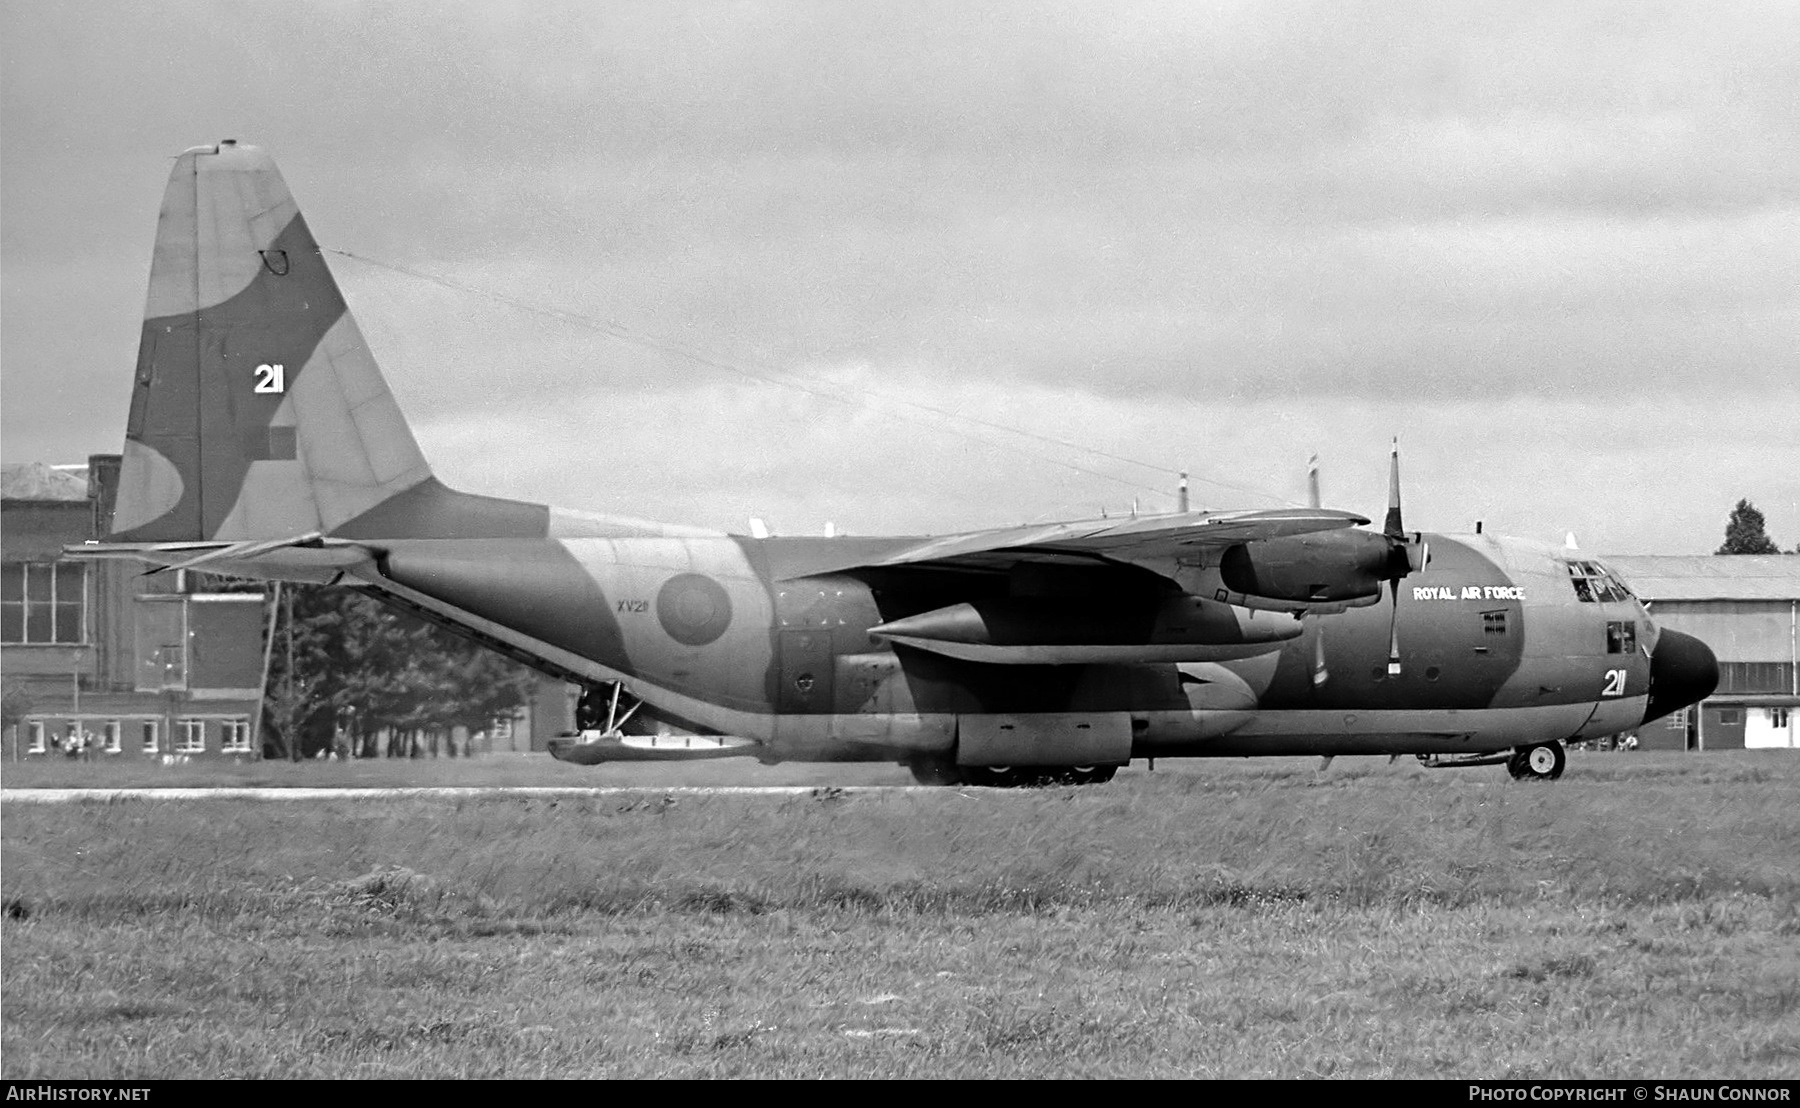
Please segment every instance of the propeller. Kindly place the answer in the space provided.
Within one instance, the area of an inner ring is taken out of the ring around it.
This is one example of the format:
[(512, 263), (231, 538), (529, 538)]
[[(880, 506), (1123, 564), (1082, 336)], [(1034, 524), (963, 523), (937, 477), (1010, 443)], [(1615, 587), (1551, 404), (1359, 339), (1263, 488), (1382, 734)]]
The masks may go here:
[[(1315, 686), (1322, 686), (1329, 678), (1325, 655), (1325, 623), (1315, 616), (1314, 654), (1312, 672), (1312, 680)], [(1323, 508), (1319, 476), (1319, 459), (1316, 453), (1311, 456), (1308, 465), (1308, 480), (1310, 507), (1317, 509)]]
[[(1382, 533), (1388, 544), (1383, 574), (1390, 587), (1390, 631), (1387, 670), (1388, 676), (1399, 676), (1403, 671), (1397, 628), (1400, 580), (1423, 568), (1429, 559), (1429, 550), (1420, 532), (1407, 536), (1402, 517), (1398, 454), (1398, 441), (1396, 436), (1391, 451), (1389, 500)], [(1325, 622), (1318, 621), (1315, 635), (1312, 665), (1312, 681), (1318, 687), (1329, 680), (1324, 641)], [(1314, 453), (1308, 464), (1308, 486), (1310, 505), (1315, 508), (1322, 508), (1318, 456)]]
[(1397, 436), (1391, 451), (1389, 501), (1382, 533), (1389, 543), (1387, 571), (1391, 597), (1389, 654), (1387, 668), (1388, 676), (1399, 676), (1403, 671), (1397, 628), (1400, 583), (1403, 578), (1423, 568), (1429, 558), (1429, 551), (1421, 533), (1415, 533), (1409, 538), (1405, 531), (1402, 517)]

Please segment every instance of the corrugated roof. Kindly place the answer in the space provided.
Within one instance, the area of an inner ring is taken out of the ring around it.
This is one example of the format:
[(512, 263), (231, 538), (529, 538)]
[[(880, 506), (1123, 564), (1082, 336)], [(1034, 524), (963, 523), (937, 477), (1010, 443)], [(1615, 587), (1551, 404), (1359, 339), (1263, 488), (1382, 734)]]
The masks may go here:
[(1800, 555), (1689, 555), (1685, 556), (1619, 555), (1603, 557), (1602, 562), (1617, 572), (1640, 597), (1647, 600), (1776, 600), (1780, 601), (1800, 599)]
[(81, 501), (88, 499), (88, 478), (86, 466), (53, 466), (39, 462), (6, 464), (0, 467), (0, 497), (8, 499), (61, 501)]

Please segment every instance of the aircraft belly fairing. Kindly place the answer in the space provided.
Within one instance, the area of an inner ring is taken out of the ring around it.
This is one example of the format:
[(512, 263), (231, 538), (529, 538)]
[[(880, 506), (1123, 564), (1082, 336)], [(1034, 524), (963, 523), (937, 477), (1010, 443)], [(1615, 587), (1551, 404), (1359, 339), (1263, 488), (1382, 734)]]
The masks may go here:
[(931, 782), (1101, 781), (1132, 756), (1413, 752), (1467, 765), (1509, 748), (1514, 775), (1552, 777), (1562, 770), (1561, 741), (1623, 730), (1702, 699), (1717, 682), (1717, 661), (1697, 639), (1656, 629), (1643, 607), (1598, 564), (1513, 540), (1404, 531), (1395, 451), (1386, 521), (1320, 507), (1079, 521), (931, 537), (820, 539), (752, 538), (460, 492), (434, 478), (272, 159), (230, 141), (182, 153), (172, 170), (159, 222), (110, 540), (69, 552), (270, 579), (344, 583), (451, 626), (549, 673), (647, 705), (643, 715), (715, 737), (703, 742), (624, 735), (617, 711), (603, 734), (557, 744), (557, 756), (584, 762), (748, 751), (765, 760), (898, 758)]

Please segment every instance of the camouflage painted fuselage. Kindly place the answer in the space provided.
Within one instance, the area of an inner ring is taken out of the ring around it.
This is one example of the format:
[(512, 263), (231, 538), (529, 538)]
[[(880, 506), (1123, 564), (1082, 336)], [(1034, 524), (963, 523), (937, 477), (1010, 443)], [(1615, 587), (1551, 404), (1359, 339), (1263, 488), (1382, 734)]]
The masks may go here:
[[(1408, 646), (1402, 674), (1386, 672), (1390, 612), (1384, 603), (1306, 619), (1303, 634), (1251, 657), (1215, 662), (1049, 665), (987, 664), (890, 643), (870, 629), (955, 602), (1005, 595), (1009, 578), (867, 569), (882, 554), (917, 544), (918, 539), (582, 538), (391, 541), (381, 586), (421, 606), (468, 619), (584, 680), (621, 680), (662, 718), (683, 727), (755, 738), (768, 758), (880, 759), (955, 754), (958, 732), (1004, 719), (1017, 731), (1061, 736), (1074, 758), (1314, 753), (1486, 752), (1527, 742), (1606, 735), (1632, 728), (1645, 717), (1655, 626), (1636, 600), (1579, 601), (1564, 558), (1552, 548), (1488, 536), (1430, 536), (1431, 564), (1401, 588), (1396, 631)], [(1632, 625), (1630, 650), (1608, 634), (1608, 624)], [(581, 517), (557, 515), (566, 531), (579, 530)], [(1074, 598), (1038, 598), (1050, 612)]]

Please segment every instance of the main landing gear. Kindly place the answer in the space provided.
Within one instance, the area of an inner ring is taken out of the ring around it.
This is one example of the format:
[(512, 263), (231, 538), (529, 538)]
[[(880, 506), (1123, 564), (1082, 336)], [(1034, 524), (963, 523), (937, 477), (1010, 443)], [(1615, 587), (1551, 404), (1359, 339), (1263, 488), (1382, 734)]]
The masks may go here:
[(1559, 778), (1564, 770), (1566, 759), (1565, 749), (1560, 742), (1550, 742), (1491, 753), (1461, 755), (1423, 754), (1416, 756), (1424, 768), (1452, 768), (1484, 765), (1505, 764), (1513, 778), (1520, 780), (1549, 781)]
[(1110, 781), (1120, 767), (1116, 765), (1057, 766), (962, 766), (943, 761), (917, 761), (908, 764), (915, 779), (920, 785), (943, 786), (964, 785), (1009, 788), (1096, 784)]
[(622, 684), (610, 682), (605, 684), (585, 686), (576, 707), (576, 729), (580, 732), (596, 731), (615, 737), (622, 733), (622, 728), (642, 706), (642, 702), (624, 691)]
[(1566, 756), (1564, 749), (1560, 743), (1554, 742), (1516, 749), (1505, 763), (1513, 779), (1549, 781), (1559, 778), (1565, 768)]

